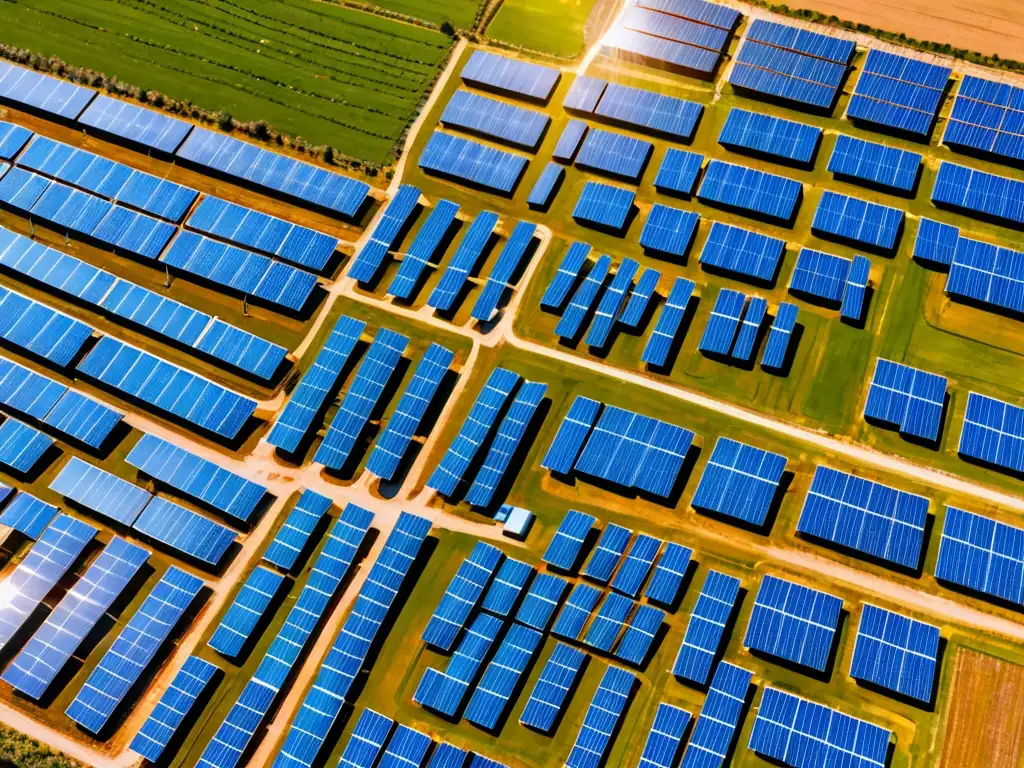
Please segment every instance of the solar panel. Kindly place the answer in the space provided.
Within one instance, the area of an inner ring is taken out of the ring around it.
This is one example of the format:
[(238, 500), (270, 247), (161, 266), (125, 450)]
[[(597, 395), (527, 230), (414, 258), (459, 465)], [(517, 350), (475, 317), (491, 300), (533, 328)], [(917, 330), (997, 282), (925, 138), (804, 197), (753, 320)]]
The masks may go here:
[(596, 606), (602, 594), (600, 590), (587, 584), (577, 583), (573, 588), (562, 609), (552, 629), (553, 635), (578, 642), (581, 638), (583, 630), (593, 610)]
[(706, 577), (675, 660), (672, 671), (677, 678), (705, 686), (711, 674), (713, 665), (721, 649), (723, 641), (727, 641), (726, 631), (739, 598), (740, 580), (710, 569)]
[(47, 114), (66, 121), (73, 120), (86, 108), (96, 94), (93, 90), (53, 77), (48, 76), (7, 62), (0, 62), (0, 98)]
[(960, 236), (960, 231), (958, 227), (929, 219), (921, 216), (919, 223), (913, 254), (913, 258), (938, 266), (950, 267), (953, 263), (954, 255)]
[(637, 599), (663, 543), (660, 539), (644, 534), (639, 534), (633, 541), (611, 584), (610, 588)]
[(525, 589), (528, 582), (534, 574), (534, 568), (526, 563), (507, 557), (502, 563), (486, 592), (481, 606), (483, 610), (504, 618), (509, 616), (517, 605)]
[(704, 111), (704, 105), (668, 95), (615, 83), (607, 85), (594, 111), (595, 114), (612, 122), (628, 126), (635, 129), (676, 140), (687, 142), (692, 140)]
[(653, 151), (653, 146), (650, 142), (593, 127), (587, 134), (576, 158), (577, 167), (590, 171), (595, 171), (636, 183), (642, 174)]
[(692, 558), (693, 550), (673, 542), (669, 541), (658, 560), (650, 581), (644, 594), (650, 602), (659, 604), (672, 608), (676, 605)]
[(670, 147), (666, 152), (654, 181), (654, 185), (657, 191), (666, 194), (674, 194), (688, 198), (692, 195), (704, 159), (703, 155)]
[(860, 323), (863, 317), (871, 269), (871, 260), (860, 254), (854, 256), (844, 291), (841, 307), (841, 317), (856, 323)]
[(659, 271), (651, 268), (646, 268), (643, 272), (630, 293), (628, 303), (617, 321), (626, 328), (637, 329), (646, 315), (647, 310), (660, 282), (661, 275)]
[(462, 482), (466, 472), (489, 435), (513, 390), (521, 382), (521, 376), (511, 371), (496, 367), (489, 376), (455, 438), (426, 484), (443, 496), (451, 497)]
[(764, 524), (777, 493), (787, 464), (787, 457), (719, 436), (691, 504), (703, 512), (712, 512), (759, 527)]
[(944, 207), (979, 218), (992, 220), (1012, 226), (1024, 225), (1024, 182), (944, 161), (940, 165), (931, 196), (932, 203), (940, 207)]
[(958, 450), (960, 457), (973, 459), (988, 465), (1017, 472), (1024, 472), (1024, 409), (996, 399), (970, 392), (968, 398)]
[(931, 701), (935, 682), (940, 636), (939, 628), (866, 603), (863, 607), (850, 669), (851, 677), (926, 703)]
[(815, 213), (811, 230), (819, 236), (862, 245), (890, 253), (895, 247), (903, 226), (904, 210), (885, 206), (826, 190), (823, 194)]
[(513, 458), (520, 449), (538, 409), (544, 399), (548, 384), (526, 381), (522, 385), (501, 422), (482, 464), (466, 496), (466, 501), (476, 507), (487, 507), (491, 505), (500, 486), (505, 480), (505, 476)]
[(578, 241), (571, 244), (561, 262), (557, 271), (546, 288), (540, 304), (543, 309), (560, 312), (573, 289), (583, 266), (587, 261), (591, 248), (589, 244)]
[(621, 230), (625, 224), (634, 203), (635, 193), (631, 190), (597, 182), (587, 181), (578, 199), (572, 215), (577, 222), (586, 225), (613, 230)]
[(419, 165), (424, 171), (448, 178), (463, 181), (490, 192), (508, 195), (512, 193), (523, 174), (528, 162), (527, 158), (507, 151), (497, 149), (471, 140), (435, 130), (420, 156)]
[(777, 689), (766, 687), (762, 698), (750, 737), (749, 748), (759, 754), (787, 766), (839, 763), (858, 766), (885, 765), (888, 761), (891, 732), (865, 721)]
[(1024, 252), (1001, 247), (968, 238), (960, 237), (957, 242), (945, 289), (951, 297), (987, 308), (993, 307), (1000, 311), (1007, 311), (1013, 316), (1024, 314)]
[(444, 672), (428, 667), (421, 678), (413, 697), (414, 701), (427, 708), (452, 718), (456, 717), (483, 663), (502, 628), (502, 621), (483, 613), (478, 613), (462, 636)]
[(181, 725), (189, 716), (198, 699), (202, 696), (219, 670), (216, 666), (196, 656), (189, 656), (177, 673), (151, 713), (132, 740), (129, 748), (151, 762), (157, 762)]
[(632, 530), (610, 523), (605, 528), (583, 573), (584, 576), (601, 584), (607, 584), (624, 554), (632, 536)]
[(423, 641), (433, 647), (445, 652), (450, 650), (469, 617), (478, 604), (504, 555), (498, 548), (479, 540), (470, 555), (464, 560), (450, 582), (435, 611), (422, 634)]
[(358, 368), (355, 377), (312, 460), (336, 471), (341, 470), (348, 462), (369, 420), (379, 406), (380, 400), (408, 345), (409, 338), (382, 326), (375, 336), (366, 355)]
[(637, 667), (643, 667), (651, 652), (652, 646), (662, 627), (665, 615), (664, 611), (649, 605), (640, 605), (633, 615), (626, 629), (615, 650), (615, 656), (625, 662)]
[(588, 125), (583, 120), (571, 119), (565, 126), (553, 151), (552, 159), (564, 163), (572, 163), (581, 144), (589, 129)]
[(639, 6), (695, 21), (731, 32), (740, 18), (740, 12), (726, 6), (704, 0), (639, 0)]
[(515, 617), (515, 621), (543, 632), (547, 631), (566, 593), (569, 589), (569, 585), (566, 580), (548, 573), (540, 573), (534, 579)]
[(565, 176), (565, 169), (553, 162), (549, 162), (545, 167), (528, 196), (527, 203), (532, 209), (547, 210), (554, 196), (564, 180)]
[(483, 322), (489, 322), (494, 319), (507, 294), (512, 288), (512, 281), (522, 270), (536, 232), (536, 225), (530, 222), (520, 221), (514, 228), (491, 271), (471, 313), (472, 317)]
[(78, 118), (77, 122), (103, 133), (114, 136), (146, 149), (154, 149), (167, 154), (173, 154), (194, 126), (190, 123), (171, 117), (162, 113), (98, 93), (95, 98)]
[(585, 653), (562, 643), (556, 643), (553, 652), (545, 664), (523, 710), (520, 720), (522, 725), (546, 734), (551, 732), (568, 701), (580, 672), (587, 658)]
[(1009, 83), (1001, 83), (964, 74), (943, 135), (943, 143), (958, 151), (967, 152), (979, 152), (1002, 161), (1020, 161), (1024, 158), (1024, 89)]
[(682, 746), (683, 737), (691, 720), (690, 713), (680, 708), (661, 702), (658, 706), (637, 768), (672, 768), (676, 765)]
[(734, 276), (751, 279), (756, 283), (773, 284), (786, 250), (786, 241), (749, 230), (715, 221), (712, 226), (700, 256), (700, 262), (705, 269), (722, 271)]
[(414, 436), (420, 428), (423, 418), (434, 399), (441, 383), (448, 373), (455, 354), (439, 344), (431, 344), (421, 359), (395, 410), (377, 441), (366, 463), (366, 470), (386, 481), (393, 480), (406, 454)]
[(532, 151), (536, 149), (550, 124), (550, 118), (545, 114), (477, 94), (460, 88), (450, 98), (440, 118), (443, 125), (477, 134)]
[(587, 539), (596, 522), (596, 517), (574, 510), (569, 510), (559, 525), (542, 558), (548, 565), (566, 572), (575, 572), (583, 553), (583, 549)]
[(821, 139), (822, 130), (818, 127), (732, 107), (718, 138), (719, 143), (730, 150), (768, 157), (774, 160), (808, 166), (812, 164)]
[(340, 711), (352, 684), (360, 673), (367, 657), (418, 554), (431, 525), (429, 520), (402, 512), (373, 565), (340, 632), (320, 667), (312, 688), (307, 694), (288, 732), (283, 746), (274, 761), (273, 768), (309, 768), (315, 761), (324, 741)]
[[(252, 677), (247, 683), (205, 749), (196, 766), (228, 768), (237, 765), (292, 673), (293, 669), (305, 652), (313, 635), (317, 633), (325, 612), (349, 571), (361, 547), (373, 514), (352, 504), (348, 504), (328, 534), (326, 543), (314, 562), (311, 573), (282, 627), (267, 650)], [(292, 754), (291, 741), (287, 741), (274, 764)], [(295, 722), (304, 715), (301, 709)]]
[(392, 735), (380, 760), (377, 764), (379, 768), (394, 768), (412, 766), (412, 768), (421, 768), (427, 753), (433, 744), (432, 738), (411, 728), (400, 724)]
[(805, 247), (800, 252), (790, 280), (789, 289), (791, 293), (818, 299), (826, 303), (838, 306), (841, 303), (852, 264), (851, 260)]
[(128, 585), (149, 558), (149, 552), (116, 536), (103, 550), (82, 576), (63, 597), (1, 676), (18, 691), (36, 700), (41, 699), (55, 678), (99, 620)]
[(635, 260), (626, 258), (617, 266), (614, 276), (602, 294), (586, 338), (586, 344), (595, 349), (602, 349), (607, 346), (611, 331), (625, 303), (626, 294), (633, 288), (633, 279), (640, 266)]
[(143, 509), (153, 497), (149, 492), (104, 470), (87, 463), (73, 455), (49, 485), (50, 489), (59, 495), (108, 519), (131, 527)]
[(74, 390), (69, 389), (43, 418), (44, 423), (62, 433), (66, 438), (90, 447), (99, 449), (122, 421), (124, 415)]
[[(0, 525), (7, 526), (23, 534), (33, 540), (39, 539), (45, 529), (53, 520), (60, 511), (57, 507), (43, 502), (28, 492), (21, 491), (4, 507), (0, 517)], [(0, 493), (0, 497), (8, 494)]]
[(311, 427), (313, 419), (320, 413), (328, 396), (332, 394), (337, 386), (340, 375), (366, 326), (365, 322), (343, 315), (337, 321), (321, 350), (292, 393), (291, 397), (267, 436), (267, 442), (286, 454), (295, 452)]
[(876, 186), (909, 193), (915, 188), (922, 160), (920, 154), (840, 134), (837, 139), (827, 169), (841, 179), (863, 182), (868, 186)]
[(604, 285), (612, 265), (611, 257), (604, 253), (597, 261), (573, 294), (558, 323), (555, 328), (555, 334), (566, 340), (576, 340), (582, 331), (584, 323), (590, 314), (593, 304)]
[(387, 290), (387, 294), (404, 299), (410, 299), (418, 289), (422, 277), (428, 265), (432, 263), (436, 253), (455, 222), (460, 205), (447, 200), (440, 200), (434, 207), (401, 260), (399, 267)]
[(924, 140), (929, 135), (941, 102), (952, 69), (871, 48), (862, 66), (863, 70), (847, 109), (847, 117), (871, 125), (898, 130)]
[(479, 50), (475, 50), (462, 70), (461, 76), (464, 81), (476, 86), (521, 96), (538, 101), (547, 101), (561, 77), (560, 70)]
[(354, 218), (361, 209), (370, 189), (368, 184), (274, 152), (235, 138), (195, 126), (176, 153), (179, 159), (210, 169), (258, 188), (268, 189), (292, 199), (349, 219)]
[(342, 755), (339, 765), (356, 768), (371, 768), (376, 764), (395, 725), (395, 721), (365, 707), (356, 724)]
[(0, 402), (16, 411), (42, 420), (68, 390), (64, 385), (0, 356)]
[(1022, 547), (1024, 540), (1024, 530), (1004, 523), (951, 506), (946, 506), (946, 513), (935, 570), (935, 579), (1015, 605), (1024, 605), (1024, 557)]
[(76, 367), (78, 371), (124, 394), (138, 399), (157, 410), (167, 413), (217, 437), (233, 440), (252, 416), (257, 406), (256, 401), (212, 382), (163, 359), (105, 335)]
[(684, 259), (692, 243), (700, 221), (700, 215), (692, 211), (685, 211), (656, 203), (651, 208), (640, 237), (640, 245), (646, 249), (655, 252)]
[(803, 53), (807, 55), (846, 65), (849, 63), (855, 51), (855, 44), (851, 41), (841, 39), (772, 21), (761, 19), (754, 19), (747, 34), (749, 38), (771, 45)]
[(236, 539), (235, 531), (186, 508), (162, 498), (156, 497), (151, 500), (139, 515), (133, 526), (137, 532), (167, 546), (186, 556), (212, 567), (217, 566)]
[(878, 357), (865, 404), (864, 418), (898, 428), (901, 434), (929, 441), (935, 441), (940, 433), (948, 380), (944, 377)]
[(309, 489), (304, 489), (288, 516), (263, 555), (264, 560), (286, 571), (290, 571), (297, 565), (299, 557), (307, 547), (310, 538), (331, 506), (331, 500)]
[(428, 768), (464, 768), (468, 755), (466, 751), (456, 747), (447, 742), (440, 742), (432, 753)]
[(371, 234), (348, 269), (348, 276), (363, 285), (372, 283), (379, 273), (385, 258), (392, 249), (398, 237), (419, 205), (422, 194), (418, 188), (403, 184), (384, 209)]
[(7, 418), (0, 427), (0, 463), (17, 473), (26, 474), (41, 460), (43, 456), (54, 444), (54, 440), (41, 432), (12, 418)]
[(639, 6), (627, 8), (620, 21), (623, 28), (637, 32), (706, 49), (710, 51), (722, 51), (728, 42), (730, 36), (728, 31), (705, 23), (698, 23), (671, 15), (650, 10)]
[(698, 347), (702, 353), (724, 356), (728, 355), (738, 332), (747, 297), (742, 293), (728, 289), (722, 289), (719, 293)]
[(745, 363), (751, 362), (757, 344), (760, 338), (760, 332), (767, 310), (767, 301), (761, 297), (755, 295), (749, 301), (740, 327), (730, 354), (733, 359)]
[(595, 768), (602, 765), (622, 717), (628, 707), (637, 679), (632, 673), (615, 667), (608, 666), (586, 712), (581, 727), (571, 751), (565, 762), (566, 768)]
[(719, 768), (726, 764), (737, 730), (740, 726), (749, 692), (752, 675), (749, 671), (724, 661), (717, 668), (699, 717), (697, 721), (681, 763), (681, 768)]
[(836, 100), (840, 86), (846, 74), (846, 65), (807, 55), (799, 51), (761, 43), (747, 34), (739, 50), (729, 76), (729, 83), (742, 94), (785, 102), (789, 106), (816, 112), (830, 112)]
[(744, 647), (823, 672), (827, 669), (842, 608), (842, 600), (829, 594), (766, 574), (761, 582), (744, 640)]
[(514, 622), (509, 629), (483, 674), (467, 706), (465, 716), (468, 721), (492, 732), (503, 719), (513, 697), (543, 638), (542, 633)]
[(642, 361), (653, 367), (661, 367), (666, 364), (694, 291), (695, 283), (685, 278), (677, 277), (674, 282), (658, 320), (642, 354)]
[(787, 223), (792, 220), (802, 197), (802, 185), (794, 180), (750, 168), (713, 159), (709, 164), (697, 193), (699, 200), (779, 223)]
[(201, 502), (239, 521), (250, 522), (267, 493), (266, 487), (244, 478), (163, 439), (151, 434), (144, 434), (127, 455), (125, 461), (149, 476), (160, 481)]
[(225, 613), (207, 644), (222, 655), (231, 658), (238, 657), (261, 621), (274, 599), (285, 577), (261, 566), (257, 566), (251, 572)]
[(870, 557), (912, 570), (918, 568), (925, 543), (924, 537), (929, 505), (928, 499), (823, 466), (817, 466), (797, 528), (798, 532), (854, 550)]
[(781, 370), (787, 360), (799, 310), (796, 305), (785, 302), (781, 302), (769, 331), (768, 337), (764, 350), (761, 363), (764, 368), (772, 370)]
[(91, 673), (78, 693), (65, 712), (69, 718), (93, 734), (101, 732), (126, 695), (169, 637), (204, 585), (202, 580), (171, 565), (153, 588)]
[(614, 592), (608, 592), (602, 604), (588, 629), (583, 642), (591, 647), (609, 654), (631, 613), (637, 604), (629, 598)]
[(28, 129), (18, 125), (4, 121), (0, 121), (0, 160), (11, 161), (25, 146), (35, 134)]
[[(603, 49), (627, 53), (626, 59), (638, 56), (645, 61), (652, 60), (658, 64), (665, 64), (704, 79), (711, 79), (721, 57), (720, 52), (708, 50), (704, 47), (676, 41), (620, 26), (612, 28), (606, 37), (602, 39)], [(697, 33), (706, 36), (712, 33), (710, 28), (706, 31), (698, 29)], [(624, 24), (632, 24), (627, 15), (624, 19)], [(683, 36), (678, 32), (673, 34)]]
[(86, 342), (94, 334), (94, 329), (90, 326), (10, 289), (0, 287), (0, 337), (9, 344), (61, 368), (67, 366), (80, 353)]
[(451, 311), (460, 294), (465, 288), (468, 278), (477, 271), (481, 258), (492, 239), (494, 229), (499, 219), (498, 214), (490, 211), (482, 211), (474, 219), (427, 301), (428, 306), (442, 312)]
[(308, 228), (211, 196), (205, 196), (189, 217), (186, 226), (201, 232), (318, 272), (323, 271), (339, 246), (337, 239)]

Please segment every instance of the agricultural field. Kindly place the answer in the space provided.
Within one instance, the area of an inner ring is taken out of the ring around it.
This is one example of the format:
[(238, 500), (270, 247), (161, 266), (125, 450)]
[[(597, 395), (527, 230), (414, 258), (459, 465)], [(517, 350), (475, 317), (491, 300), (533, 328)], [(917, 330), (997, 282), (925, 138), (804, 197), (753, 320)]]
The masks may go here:
[(578, 56), (583, 50), (585, 29), (596, 0), (503, 0), (498, 12), (486, 29), (486, 34), (494, 39), (530, 50), (566, 58)]
[(149, 91), (157, 91), (177, 100), (187, 100), (210, 111), (225, 111), (241, 122), (263, 120), (276, 130), (302, 138), (314, 145), (331, 145), (342, 154), (377, 164), (386, 164), (446, 58), (452, 41), (438, 32), (359, 11), (313, 0), (227, 3), (220, 0), (178, 0), (158, 6), (142, 1), (89, 0), (71, 5), (57, 0), (4, 3), (0, 13), (2, 42), (48, 56), (58, 56), (71, 66), (89, 68)]
[(440, 25), (447, 21), (459, 29), (468, 29), (472, 27), (479, 11), (485, 0), (447, 0), (441, 3), (430, 0), (370, 0), (372, 1), (359, 3), (371, 8), (379, 8), (426, 21), (433, 24)]

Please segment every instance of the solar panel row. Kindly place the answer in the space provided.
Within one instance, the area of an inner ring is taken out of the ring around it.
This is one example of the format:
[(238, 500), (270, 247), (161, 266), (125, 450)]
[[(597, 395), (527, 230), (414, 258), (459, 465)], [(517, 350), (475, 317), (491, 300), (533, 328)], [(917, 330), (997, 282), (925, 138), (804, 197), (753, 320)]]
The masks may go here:
[(721, 515), (758, 527), (764, 525), (776, 497), (787, 463), (787, 457), (719, 436), (701, 477), (697, 490), (691, 503), (696, 509)]
[(1018, 473), (1024, 472), (1024, 408), (970, 391), (958, 449), (959, 455), (990, 465)]
[[(37, 540), (60, 511), (57, 507), (43, 502), (28, 492), (22, 491), (16, 494), (14, 498), (7, 503), (0, 514), (0, 525), (5, 525), (21, 533), (32, 540)], [(0, 489), (0, 501), (5, 500), (14, 489), (7, 488), (6, 490)]]
[(781, 370), (789, 356), (799, 310), (797, 306), (783, 301), (779, 306), (770, 328), (762, 357), (762, 366), (767, 369), (777, 371)]
[(499, 220), (498, 214), (490, 211), (481, 211), (474, 219), (441, 276), (439, 281), (427, 299), (427, 305), (442, 313), (451, 311), (465, 287), (470, 276), (476, 272), (487, 248), (491, 244), (495, 226)]
[(450, 651), (470, 616), (481, 600), (484, 592), (504, 556), (502, 551), (491, 545), (479, 540), (470, 555), (461, 563), (422, 634), (423, 642), (444, 652)]
[(510, 705), (511, 700), (543, 639), (541, 632), (514, 622), (510, 627), (474, 690), (466, 709), (466, 720), (489, 731), (495, 730), (502, 721)]
[(548, 565), (565, 572), (574, 572), (579, 564), (585, 543), (596, 522), (596, 518), (588, 514), (575, 510), (569, 510), (564, 517), (555, 532), (542, 558)]
[(632, 537), (633, 531), (610, 522), (604, 529), (590, 558), (583, 572), (584, 576), (601, 584), (607, 584), (611, 579)]
[(954, 507), (947, 506), (935, 572), (936, 579), (1017, 606), (1024, 604), (1024, 529)]
[(592, 308), (606, 281), (612, 265), (612, 261), (610, 256), (603, 254), (598, 259), (587, 274), (585, 278), (579, 283), (555, 328), (555, 334), (566, 340), (572, 342), (577, 340), (583, 329), (585, 322), (590, 315)]
[(933, 442), (937, 439), (941, 429), (948, 380), (944, 377), (878, 357), (865, 404), (864, 413), (865, 418), (898, 428), (901, 434)]
[(914, 59), (871, 48), (862, 67), (862, 72), (847, 110), (848, 117), (868, 124), (890, 128), (924, 139), (929, 135), (941, 102), (945, 87), (951, 73), (950, 69)]
[(761, 582), (744, 639), (744, 647), (823, 672), (828, 666), (842, 608), (842, 600), (829, 594), (766, 574)]
[(422, 194), (419, 189), (410, 185), (402, 184), (395, 195), (382, 210), (382, 214), (348, 270), (348, 276), (364, 285), (372, 283), (380, 272), (386, 257), (393, 247), (397, 239), (419, 206), (419, 202)]
[(785, 241), (749, 230), (715, 221), (712, 226), (700, 256), (700, 263), (706, 268), (723, 271), (759, 283), (774, 283), (784, 256), (786, 245)]
[(0, 464), (18, 474), (27, 475), (54, 445), (54, 440), (45, 434), (9, 416), (0, 427)]
[(581, 640), (584, 628), (588, 621), (602, 594), (599, 589), (584, 583), (577, 583), (573, 588), (562, 609), (552, 629), (552, 635), (577, 642)]
[(79, 355), (86, 342), (95, 332), (91, 326), (13, 290), (0, 286), (0, 338), (9, 344), (61, 368), (70, 364), (73, 359)]
[(704, 0), (639, 0), (639, 6), (698, 22), (728, 31), (732, 31), (741, 17), (739, 12), (729, 7)]
[(792, 220), (802, 197), (802, 186), (798, 181), (715, 159), (709, 163), (696, 196), (703, 202), (716, 204), (777, 222), (787, 223)]
[(803, 165), (810, 165), (815, 157), (822, 133), (818, 127), (733, 107), (730, 111), (717, 141), (723, 146), (734, 151), (746, 152)]
[(588, 132), (576, 157), (576, 166), (589, 171), (595, 171), (636, 183), (645, 169), (653, 150), (653, 144), (647, 141), (597, 128), (593, 128)]
[(749, 38), (774, 46), (802, 53), (811, 56), (845, 65), (849, 63), (855, 51), (855, 45), (852, 41), (836, 38), (823, 34), (763, 19), (753, 19), (747, 34)]
[(571, 244), (559, 265), (557, 270), (545, 290), (540, 302), (542, 308), (550, 311), (561, 312), (564, 305), (575, 285), (592, 249), (590, 245), (581, 241), (576, 241)]
[(435, 131), (419, 157), (419, 167), (428, 172), (462, 181), (489, 191), (507, 195), (514, 190), (529, 161), (523, 156), (491, 147), (469, 139)]
[(866, 603), (863, 607), (850, 669), (851, 677), (927, 703), (931, 701), (935, 681), (940, 639), (939, 628)]
[(0, 120), (0, 160), (11, 161), (25, 146), (34, 135), (32, 131), (16, 124)]
[(946, 293), (955, 298), (984, 306), (990, 306), (999, 311), (1008, 312), (1015, 316), (1024, 314), (1024, 252), (1014, 250), (967, 238), (960, 237), (957, 241), (945, 288)]
[(561, 166), (554, 162), (549, 162), (545, 167), (528, 196), (527, 202), (531, 209), (547, 210), (554, 196), (564, 180), (565, 176), (565, 169)]
[(550, 733), (566, 705), (580, 673), (588, 657), (585, 653), (562, 643), (556, 643), (554, 650), (544, 666), (523, 710), (520, 720), (522, 725), (544, 733)]
[(626, 258), (617, 266), (614, 276), (602, 294), (597, 306), (592, 322), (586, 337), (586, 344), (594, 349), (602, 349), (606, 347), (613, 327), (625, 303), (626, 296), (633, 287), (633, 278), (639, 268), (639, 263), (632, 259)]
[(483, 322), (490, 322), (494, 320), (499, 308), (504, 302), (508, 293), (512, 290), (513, 280), (522, 270), (525, 262), (530, 253), (536, 231), (536, 225), (526, 221), (520, 221), (513, 230), (499, 255), (471, 312), (472, 317)]
[(642, 354), (642, 361), (652, 367), (659, 368), (665, 366), (677, 337), (695, 288), (693, 281), (678, 276), (672, 286), (658, 320)]
[(581, 727), (571, 751), (565, 762), (566, 768), (597, 768), (602, 765), (614, 735), (630, 701), (632, 692), (636, 684), (636, 677), (631, 673), (615, 667), (608, 666), (586, 712)]
[(213, 568), (218, 566), (236, 539), (235, 531), (186, 508), (160, 497), (156, 497), (149, 502), (138, 517), (133, 527), (138, 533), (178, 551), (182, 555)]
[[(706, 48), (653, 35), (625, 27), (617, 27), (612, 29), (602, 41), (604, 48), (612, 51), (625, 53), (627, 58), (639, 57), (643, 60), (651, 60), (681, 69), (686, 73), (692, 73), (705, 79), (711, 79), (721, 57), (721, 53)], [(631, 23), (627, 16), (626, 23)], [(679, 36), (683, 33), (673, 32)]]
[(651, 208), (640, 237), (640, 244), (647, 250), (683, 259), (686, 257), (697, 231), (701, 216), (696, 212), (677, 209), (656, 203)]
[(839, 178), (857, 181), (868, 186), (878, 186), (899, 192), (911, 193), (915, 188), (922, 161), (920, 154), (849, 136), (841, 133), (837, 138), (827, 169)]
[(635, 194), (632, 190), (597, 182), (587, 181), (582, 190), (572, 213), (573, 219), (579, 223), (601, 229), (620, 231), (624, 226), (633, 207)]
[(475, 50), (461, 72), (463, 81), (476, 86), (521, 96), (538, 101), (547, 101), (561, 77), (559, 70), (479, 50)]
[(0, 62), (0, 99), (15, 103), (66, 121), (74, 120), (90, 102), (96, 94), (92, 90), (6, 62)]
[(776, 44), (766, 44), (755, 39), (758, 30), (769, 27), (752, 25), (739, 50), (729, 78), (729, 83), (742, 92), (784, 101), (799, 108), (820, 112), (831, 110), (836, 100), (841, 83), (845, 77), (848, 61), (840, 63), (809, 55), (800, 50)]
[(991, 219), (1003, 224), (1018, 227), (1024, 224), (1024, 181), (1013, 179), (944, 161), (940, 164), (931, 195), (932, 202), (938, 206), (945, 207), (984, 219)]
[(262, 566), (257, 566), (251, 572), (225, 613), (207, 644), (222, 655), (231, 658), (237, 657), (249, 641), (274, 599), (284, 580), (284, 577)]
[(571, 472), (585, 441), (593, 426), (602, 407), (602, 403), (577, 395), (557, 431), (541, 464), (543, 468), (548, 469), (553, 473), (565, 475)]
[(498, 140), (505, 143), (532, 151), (536, 149), (550, 125), (550, 118), (543, 113), (510, 104), (459, 88), (450, 98), (440, 118), (440, 122), (446, 126), (464, 130)]
[(131, 742), (130, 749), (153, 763), (157, 762), (181, 725), (190, 714), (197, 701), (204, 693), (219, 670), (216, 666), (196, 656), (189, 656), (177, 673), (151, 713)]
[(49, 485), (50, 489), (67, 499), (108, 519), (130, 527), (153, 497), (149, 492), (104, 470), (88, 463), (73, 455)]
[(427, 267), (432, 261), (442, 242), (455, 223), (459, 205), (447, 200), (441, 200), (436, 204), (403, 256), (398, 269), (388, 288), (387, 293), (402, 299), (410, 299), (418, 289), (422, 277)]
[(718, 665), (699, 717), (694, 728), (680, 768), (721, 768), (726, 762), (744, 713), (751, 683), (752, 673), (732, 664), (724, 662)]
[(955, 253), (960, 237), (960, 231), (958, 227), (929, 219), (925, 217), (921, 217), (915, 242), (913, 255), (915, 259), (921, 260), (934, 265), (948, 267), (952, 265)]
[(980, 78), (974, 75), (964, 75), (943, 136), (943, 143), (957, 150), (981, 152), (1003, 161), (1024, 161), (1024, 89), (1009, 83), (1000, 83)]
[(728, 639), (726, 633), (739, 596), (740, 582), (737, 578), (712, 570), (706, 576), (672, 668), (673, 676), (701, 685), (706, 685), (724, 641)]
[(485, 659), (502, 628), (502, 622), (494, 617), (480, 612), (474, 618), (460, 639), (444, 672), (429, 666), (424, 672), (412, 699), (422, 706), (440, 713), (450, 718), (455, 718), (461, 709)]
[(681, 196), (689, 198), (692, 194), (704, 160), (703, 155), (670, 147), (666, 152), (654, 181), (654, 185), (658, 192)]
[(661, 702), (658, 706), (637, 768), (672, 768), (676, 765), (682, 746), (683, 737), (691, 720), (690, 713), (678, 707)]
[(540, 573), (534, 578), (526, 595), (523, 600), (515, 617), (516, 621), (527, 626), (543, 632), (547, 631), (566, 593), (569, 589), (569, 583), (564, 579), (549, 573)]
[(78, 118), (79, 123), (103, 133), (127, 140), (131, 143), (145, 149), (154, 149), (167, 154), (174, 154), (193, 127), (191, 123), (102, 94), (97, 94), (95, 98)]
[(867, 299), (872, 265), (870, 259), (859, 254), (853, 258), (844, 291), (839, 316), (856, 324), (862, 323)]
[(518, 604), (523, 593), (534, 574), (534, 568), (526, 563), (506, 557), (495, 575), (484, 596), (481, 606), (482, 610), (486, 611), (503, 618), (510, 616)]
[(618, 320), (622, 326), (634, 330), (639, 328), (656, 293), (661, 276), (660, 272), (652, 268), (646, 268), (636, 282), (629, 296), (628, 302)]
[(329, 498), (308, 489), (304, 489), (281, 527), (263, 555), (263, 559), (287, 572), (295, 568), (301, 555), (308, 547), (310, 538), (333, 504)]
[(690, 566), (693, 550), (669, 540), (657, 562), (651, 579), (644, 594), (651, 602), (672, 608), (677, 604), (684, 581)]

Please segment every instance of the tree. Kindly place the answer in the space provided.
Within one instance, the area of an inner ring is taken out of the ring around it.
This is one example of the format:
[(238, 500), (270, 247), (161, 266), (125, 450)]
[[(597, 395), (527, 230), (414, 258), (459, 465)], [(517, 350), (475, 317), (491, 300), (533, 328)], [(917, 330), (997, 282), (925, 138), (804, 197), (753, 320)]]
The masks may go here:
[(457, 32), (455, 27), (449, 20), (445, 20), (441, 25), (440, 29), (443, 34), (452, 38), (456, 37)]
[(332, 146), (326, 145), (323, 151), (323, 161), (328, 164), (334, 164), (335, 160), (334, 153)]
[(217, 124), (220, 129), (227, 132), (233, 130), (234, 120), (230, 113), (223, 110), (217, 113), (216, 118)]

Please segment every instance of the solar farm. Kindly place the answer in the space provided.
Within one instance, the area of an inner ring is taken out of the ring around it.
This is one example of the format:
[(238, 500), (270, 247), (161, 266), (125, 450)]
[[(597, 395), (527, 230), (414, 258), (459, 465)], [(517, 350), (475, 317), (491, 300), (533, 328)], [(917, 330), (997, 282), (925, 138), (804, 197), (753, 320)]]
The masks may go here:
[(629, 0), (587, 32), (588, 51), (571, 62), (458, 44), (390, 177), (368, 183), (319, 162), (6, 62), (0, 66), (0, 718), (85, 765), (157, 765), (172, 768), (494, 768), (935, 766), (982, 743), (995, 755), (1024, 755), (1007, 703), (1024, 678), (1024, 80), (843, 33), (701, 0)]

